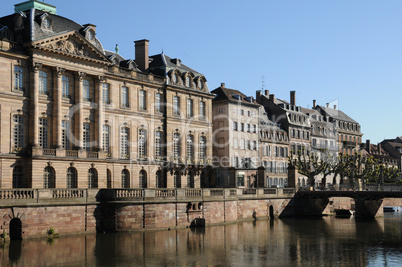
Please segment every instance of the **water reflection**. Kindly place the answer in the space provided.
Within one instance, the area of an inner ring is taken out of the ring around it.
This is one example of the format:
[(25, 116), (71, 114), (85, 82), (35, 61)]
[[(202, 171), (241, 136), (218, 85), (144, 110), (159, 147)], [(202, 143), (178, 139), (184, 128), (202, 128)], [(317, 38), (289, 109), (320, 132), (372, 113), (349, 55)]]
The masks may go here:
[(402, 253), (402, 214), (392, 214), (385, 217), (369, 221), (357, 221), (353, 218), (339, 219), (335, 217), (292, 219), (246, 222), (212, 227), (166, 231), (154, 231), (65, 237), (51, 240), (41, 239), (14, 241), (1, 247), (0, 254), (0, 266), (173, 266), (207, 266), (335, 266), (392, 266), (399, 263)]

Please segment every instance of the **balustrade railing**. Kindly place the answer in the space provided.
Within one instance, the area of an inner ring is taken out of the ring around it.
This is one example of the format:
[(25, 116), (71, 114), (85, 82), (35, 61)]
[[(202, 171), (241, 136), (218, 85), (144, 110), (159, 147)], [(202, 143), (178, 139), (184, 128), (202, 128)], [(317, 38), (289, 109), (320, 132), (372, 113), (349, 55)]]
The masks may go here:
[(210, 192), (210, 196), (223, 196), (224, 194), (224, 190), (222, 189), (211, 189)]
[(33, 189), (11, 189), (7, 190), (0, 190), (0, 199), (3, 200), (7, 200), (26, 199), (34, 199), (35, 197), (35, 190)]
[(202, 195), (202, 189), (186, 189), (185, 192), (185, 196), (188, 197), (201, 197)]
[(115, 192), (115, 197), (118, 198), (142, 198), (144, 194), (143, 193), (143, 189), (116, 189)]
[(155, 192), (155, 197), (165, 198), (168, 197), (175, 197), (176, 195), (176, 189), (156, 189)]
[(87, 152), (87, 158), (98, 158), (99, 157), (99, 153), (97, 152)]
[(257, 193), (255, 192), (257, 192), (255, 188), (245, 188), (247, 189), (243, 189), (243, 193), (244, 195), (248, 195), (253, 194), (253, 195)]
[(84, 189), (55, 189), (54, 191), (53, 189), (52, 197), (56, 199), (76, 198), (84, 198)]
[(56, 156), (56, 149), (43, 149), (43, 155), (46, 156)]
[(78, 157), (78, 150), (66, 150), (65, 152), (65, 156), (68, 157), (76, 157), (74, 158)]

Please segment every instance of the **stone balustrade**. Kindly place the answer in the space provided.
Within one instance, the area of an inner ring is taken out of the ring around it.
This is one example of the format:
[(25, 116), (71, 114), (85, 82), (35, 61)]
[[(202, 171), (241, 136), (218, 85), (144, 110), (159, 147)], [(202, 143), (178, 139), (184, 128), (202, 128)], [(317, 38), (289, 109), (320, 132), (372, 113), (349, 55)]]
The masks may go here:
[(248, 189), (234, 188), (188, 188), (166, 189), (141, 189), (137, 188), (123, 189), (84, 189), (75, 188), (71, 189), (0, 189), (0, 206), (6, 206), (30, 203), (43, 204), (66, 202), (89, 202), (94, 203), (104, 201), (162, 201), (180, 200), (178, 201), (195, 200), (237, 199), (258, 198), (292, 198), (295, 192), (293, 188), (252, 188)]

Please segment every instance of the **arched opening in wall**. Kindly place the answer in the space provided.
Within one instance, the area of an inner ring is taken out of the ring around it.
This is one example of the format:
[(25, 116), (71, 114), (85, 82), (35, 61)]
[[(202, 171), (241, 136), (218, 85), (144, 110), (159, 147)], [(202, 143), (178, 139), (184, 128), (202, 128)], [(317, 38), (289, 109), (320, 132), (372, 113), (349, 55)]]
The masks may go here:
[(98, 188), (98, 174), (96, 169), (94, 168), (90, 168), (88, 171), (88, 188)]
[(177, 188), (181, 188), (181, 177), (179, 171), (176, 171), (174, 174), (174, 187)]
[(194, 175), (193, 171), (189, 171), (187, 175), (187, 188), (194, 188)]
[(112, 188), (112, 181), (111, 172), (108, 168), (107, 170), (107, 188), (110, 188), (108, 189)]
[(71, 167), (67, 169), (67, 188), (78, 188), (77, 173), (76, 169), (73, 167)]
[(53, 168), (49, 166), (48, 166), (44, 169), (43, 178), (44, 184), (44, 188), (55, 188), (55, 172)]
[(147, 188), (147, 174), (145, 170), (141, 170), (139, 173), (139, 184), (140, 188)]
[(22, 240), (22, 223), (20, 219), (18, 218), (13, 218), (10, 222), (9, 227), (10, 225), (9, 233), (10, 231), (10, 239), (13, 240)]
[(272, 219), (274, 218), (274, 210), (273, 205), (270, 205), (269, 208), (269, 218)]
[(157, 182), (156, 187), (159, 188), (167, 188), (166, 176), (164, 176), (161, 170), (158, 170), (156, 173), (156, 184)]
[(12, 178), (13, 188), (23, 188), (23, 170), (22, 166), (18, 165), (13, 168), (13, 176)]
[(121, 176), (122, 182), (121, 180), (122, 188), (130, 188), (130, 175), (128, 170), (127, 169), (123, 169), (122, 172)]

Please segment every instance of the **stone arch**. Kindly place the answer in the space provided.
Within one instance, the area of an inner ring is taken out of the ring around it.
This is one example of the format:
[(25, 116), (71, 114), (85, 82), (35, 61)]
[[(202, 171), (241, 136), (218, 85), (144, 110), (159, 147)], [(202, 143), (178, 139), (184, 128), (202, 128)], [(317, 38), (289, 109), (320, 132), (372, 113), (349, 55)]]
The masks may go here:
[(96, 169), (92, 167), (88, 171), (88, 188), (98, 188), (98, 173)]
[(44, 188), (55, 188), (56, 184), (56, 182), (55, 171), (53, 167), (50, 166), (46, 166), (43, 173), (43, 178)]
[(73, 167), (69, 167), (67, 170), (67, 188), (78, 188), (78, 181), (77, 170)]
[(121, 184), (122, 188), (130, 188), (130, 174), (128, 170), (127, 169), (123, 169), (121, 173)]
[(12, 180), (12, 184), (13, 188), (23, 188), (23, 169), (21, 165), (18, 165), (13, 168)]
[(141, 170), (139, 173), (139, 187), (142, 188), (147, 188), (148, 183), (147, 182), (147, 172), (145, 170)]

